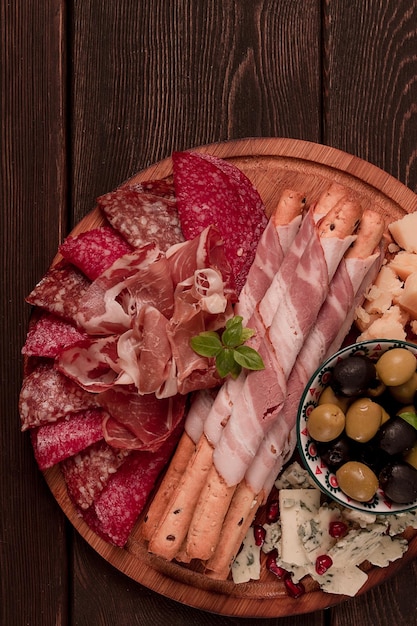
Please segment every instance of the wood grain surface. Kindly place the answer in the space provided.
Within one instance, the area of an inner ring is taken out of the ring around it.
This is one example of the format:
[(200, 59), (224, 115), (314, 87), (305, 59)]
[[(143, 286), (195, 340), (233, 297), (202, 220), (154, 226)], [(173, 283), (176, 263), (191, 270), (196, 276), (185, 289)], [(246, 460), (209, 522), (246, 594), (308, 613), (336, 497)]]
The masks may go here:
[[(177, 149), (244, 137), (288, 137), (323, 143), (376, 164), (417, 193), (417, 7), (414, 0), (205, 0), (128, 0), (111, 1), (17, 0), (0, 4), (1, 204), (3, 279), (1, 283), (1, 360), (0, 551), (0, 623), (8, 626), (103, 625), (252, 624), (252, 619), (216, 616), (167, 599), (139, 585), (107, 564), (68, 524), (35, 465), (28, 438), (20, 433), (17, 404), (22, 368), (19, 349), (23, 343), (30, 312), (23, 299), (49, 265), (60, 241), (93, 207), (96, 197)], [(392, 626), (417, 623), (417, 566), (415, 560), (385, 583), (358, 598), (308, 616), (308, 624)], [(262, 625), (296, 626), (307, 623), (304, 615), (255, 621)]]

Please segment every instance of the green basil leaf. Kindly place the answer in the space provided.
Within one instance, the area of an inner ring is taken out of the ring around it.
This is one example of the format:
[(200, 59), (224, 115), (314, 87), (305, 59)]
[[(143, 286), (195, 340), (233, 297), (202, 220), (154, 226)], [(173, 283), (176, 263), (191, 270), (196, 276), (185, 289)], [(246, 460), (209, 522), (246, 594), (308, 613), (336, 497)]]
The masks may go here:
[(264, 363), (261, 357), (257, 351), (247, 346), (238, 346), (234, 351), (234, 358), (237, 363), (243, 367), (250, 370), (261, 370), (265, 369)]
[(209, 357), (213, 357), (218, 355), (222, 350), (222, 344), (220, 339), (217, 333), (213, 331), (205, 331), (194, 337), (192, 337), (190, 341), (192, 349), (198, 354), (202, 356)]
[(226, 347), (233, 348), (242, 344), (242, 335), (243, 329), (242, 322), (243, 318), (239, 316), (236, 316), (226, 321), (226, 330), (222, 334), (221, 339), (223, 343)]
[(234, 358), (233, 349), (223, 348), (216, 358), (216, 368), (220, 376), (225, 377), (230, 373), (234, 379), (241, 372), (241, 367), (236, 363)]
[(417, 430), (417, 414), (412, 412), (406, 411), (402, 413), (399, 413), (399, 416), (411, 425)]
[(244, 328), (243, 327), (241, 336), (242, 342), (241, 340), (242, 345), (244, 343), (253, 336), (255, 335), (255, 330), (248, 328)]

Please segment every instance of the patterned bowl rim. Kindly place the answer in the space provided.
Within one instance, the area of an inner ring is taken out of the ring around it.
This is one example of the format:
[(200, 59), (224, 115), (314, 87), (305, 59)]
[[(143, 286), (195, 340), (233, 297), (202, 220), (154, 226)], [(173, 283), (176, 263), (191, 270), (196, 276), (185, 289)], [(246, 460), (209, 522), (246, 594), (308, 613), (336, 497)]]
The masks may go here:
[[(348, 498), (337, 486), (337, 482), (334, 474), (324, 463), (320, 462), (322, 481), (318, 478), (307, 455), (307, 451), (314, 442), (305, 432), (306, 420), (304, 416), (306, 403), (317, 404), (312, 397), (308, 400), (312, 390), (319, 384), (322, 372), (329, 371), (334, 366), (335, 362), (352, 354), (373, 354), (377, 352), (381, 354), (391, 349), (401, 347), (411, 348), (417, 359), (417, 344), (401, 340), (378, 339), (376, 340), (367, 340), (347, 345), (321, 363), (312, 375), (305, 387), (298, 406), (296, 427), (297, 447), (304, 465), (314, 482), (323, 493), (342, 506), (361, 512), (380, 514), (396, 514), (406, 512), (417, 508), (417, 500), (405, 505), (391, 503), (385, 499), (382, 490), (378, 490), (378, 492), (372, 500), (364, 503)], [(330, 485), (334, 479), (336, 486)], [(317, 454), (315, 459), (320, 459)]]

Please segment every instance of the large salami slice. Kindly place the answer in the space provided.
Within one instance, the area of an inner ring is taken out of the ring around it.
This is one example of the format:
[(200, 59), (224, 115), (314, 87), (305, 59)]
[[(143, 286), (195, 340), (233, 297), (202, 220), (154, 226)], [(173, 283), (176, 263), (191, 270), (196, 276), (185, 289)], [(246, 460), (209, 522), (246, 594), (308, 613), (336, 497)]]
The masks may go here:
[(218, 159), (193, 152), (175, 152), (173, 158), (174, 182), (181, 225), (184, 236), (188, 239), (194, 238), (206, 227), (213, 224), (220, 230), (225, 243), (226, 254), (234, 272), (237, 288), (239, 292), (245, 281), (247, 273), (254, 259), (258, 242), (267, 222), (263, 203), (258, 193), (246, 176), (232, 165)]
[(131, 452), (130, 450), (120, 450), (110, 447), (103, 439), (75, 455), (63, 461), (60, 465), (67, 487), (68, 493), (74, 504), (82, 511), (86, 511), (103, 490), (109, 479), (121, 466)]
[(53, 313), (68, 320), (73, 320), (77, 309), (78, 302), (89, 286), (90, 282), (82, 273), (73, 266), (64, 260), (55, 266), (50, 268), (41, 280), (27, 297), (26, 300), (29, 304), (39, 307), (51, 313)]
[(20, 392), (19, 407), (22, 430), (54, 422), (68, 414), (91, 408), (98, 407), (95, 396), (85, 391), (78, 385), (55, 369), (51, 363), (43, 364), (37, 367), (25, 378)]
[(36, 460), (40, 469), (45, 470), (88, 447), (103, 438), (102, 422), (105, 412), (100, 409), (90, 409), (66, 416), (57, 422), (41, 426), (31, 430), (31, 439)]
[(127, 185), (98, 198), (98, 204), (112, 225), (133, 247), (138, 248), (149, 242), (155, 242), (162, 251), (166, 251), (170, 246), (183, 240), (183, 238), (175, 201), (165, 197), (143, 192), (141, 187)]
[(151, 492), (161, 472), (167, 463), (178, 440), (180, 432), (176, 429), (162, 447), (155, 453), (136, 451), (132, 452), (117, 472), (112, 475), (98, 498), (94, 502), (92, 510), (86, 512), (85, 517), (95, 531), (116, 546), (123, 547), (139, 515), (142, 511)]
[(108, 226), (104, 226), (80, 234), (76, 236), (68, 236), (59, 248), (59, 251), (65, 259), (74, 265), (84, 273), (90, 280), (94, 280), (116, 261), (120, 257), (132, 251), (132, 246), (118, 233), (112, 228)]
[(53, 314), (45, 313), (36, 320), (31, 327), (27, 335), (25, 344), (22, 349), (22, 354), (29, 356), (34, 356), (51, 358), (55, 358), (63, 349), (73, 345), (78, 342), (87, 338), (87, 334), (69, 323)]

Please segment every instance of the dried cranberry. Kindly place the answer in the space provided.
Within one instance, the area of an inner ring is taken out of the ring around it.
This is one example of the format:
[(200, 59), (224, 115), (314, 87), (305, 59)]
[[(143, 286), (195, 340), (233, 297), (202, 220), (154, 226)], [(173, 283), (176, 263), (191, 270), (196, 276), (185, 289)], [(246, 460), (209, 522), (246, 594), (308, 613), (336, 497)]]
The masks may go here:
[(347, 526), (344, 522), (340, 521), (334, 521), (329, 523), (329, 532), (330, 536), (337, 539), (341, 538), (347, 534)]
[(284, 580), (284, 582), (287, 592), (292, 598), (297, 599), (305, 593), (305, 587), (301, 582), (295, 583), (291, 577), (287, 576)]
[(277, 521), (279, 517), (279, 505), (278, 500), (271, 500), (267, 507), (266, 516), (268, 524), (269, 523), (273, 523)]
[(262, 546), (264, 542), (266, 534), (266, 530), (265, 529), (262, 525), (256, 524), (253, 528), (255, 543), (256, 546)]
[(330, 556), (325, 554), (321, 555), (316, 558), (315, 569), (317, 573), (317, 574), (322, 575), (332, 566), (333, 562)]
[(272, 551), (267, 554), (266, 561), (266, 568), (280, 579), (284, 578), (284, 577), (288, 576), (288, 572), (283, 568), (277, 565), (276, 560), (278, 556), (278, 552), (277, 549), (273, 549)]

